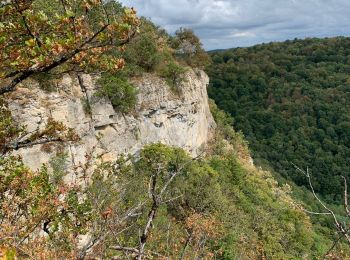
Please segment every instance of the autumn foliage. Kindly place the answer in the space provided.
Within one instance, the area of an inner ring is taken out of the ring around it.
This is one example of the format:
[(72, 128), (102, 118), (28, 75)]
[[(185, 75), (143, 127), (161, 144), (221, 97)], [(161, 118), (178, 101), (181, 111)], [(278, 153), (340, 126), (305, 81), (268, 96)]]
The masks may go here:
[[(17, 84), (29, 77), (43, 72), (82, 71), (97, 70), (114, 71), (121, 69), (124, 65), (124, 61), (120, 56), (124, 46), (137, 31), (139, 20), (134, 9), (123, 9), (114, 2), (105, 2), (98, 0), (85, 0), (81, 1), (67, 0), (63, 1), (17, 0), (12, 0), (1, 4), (0, 13), (1, 18), (0, 25), (0, 46), (2, 50), (0, 54), (0, 79), (8, 79), (7, 85), (0, 89), (0, 94), (12, 91)], [(49, 4), (50, 8), (42, 8), (41, 5), (45, 6)]]

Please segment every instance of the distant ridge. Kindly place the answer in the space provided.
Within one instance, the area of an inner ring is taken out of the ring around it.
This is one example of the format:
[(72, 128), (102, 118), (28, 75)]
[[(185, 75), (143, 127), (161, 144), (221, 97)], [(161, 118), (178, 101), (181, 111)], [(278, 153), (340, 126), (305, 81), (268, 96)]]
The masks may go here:
[(337, 36), (333, 37), (313, 37), (299, 38), (289, 39), (282, 41), (273, 41), (256, 44), (250, 46), (240, 47), (241, 46), (229, 48), (219, 49), (208, 50), (207, 53), (211, 54), (212, 53), (220, 52), (237, 49), (240, 48), (251, 48), (255, 47), (260, 46), (271, 44), (287, 43), (294, 42), (309, 40), (325, 40), (330, 39), (345, 38), (349, 38), (350, 36)]

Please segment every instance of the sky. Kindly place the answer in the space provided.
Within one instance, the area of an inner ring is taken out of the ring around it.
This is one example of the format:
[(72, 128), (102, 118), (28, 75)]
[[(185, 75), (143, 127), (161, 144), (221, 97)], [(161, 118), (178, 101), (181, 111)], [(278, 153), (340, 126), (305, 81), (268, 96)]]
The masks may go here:
[(192, 28), (200, 38), (206, 50), (220, 49), (249, 46), (265, 42), (278, 41), (297, 38), (316, 37), (350, 36), (350, 0), (120, 0), (125, 6), (134, 7), (140, 15), (149, 18), (155, 23), (163, 27), (170, 33), (181, 27)]

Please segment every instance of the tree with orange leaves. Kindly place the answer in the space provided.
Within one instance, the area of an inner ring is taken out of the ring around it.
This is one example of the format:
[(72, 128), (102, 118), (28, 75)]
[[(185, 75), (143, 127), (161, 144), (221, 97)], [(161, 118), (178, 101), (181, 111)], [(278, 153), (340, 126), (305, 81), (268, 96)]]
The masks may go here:
[[(139, 20), (134, 9), (121, 8), (119, 4), (113, 1), (91, 0), (76, 1), (72, 0), (52, 0), (48, 1), (36, 0), (11, 0), (0, 2), (0, 46), (1, 50), (0, 57), (0, 79), (5, 80), (0, 89), (0, 95), (13, 91), (18, 84), (29, 77), (44, 73), (51, 73), (58, 74), (69, 71), (76, 71), (83, 72), (96, 70), (103, 71), (115, 71), (121, 69), (124, 65), (124, 61), (120, 56), (123, 48), (136, 33), (139, 25)], [(45, 9), (45, 5), (50, 7)]]

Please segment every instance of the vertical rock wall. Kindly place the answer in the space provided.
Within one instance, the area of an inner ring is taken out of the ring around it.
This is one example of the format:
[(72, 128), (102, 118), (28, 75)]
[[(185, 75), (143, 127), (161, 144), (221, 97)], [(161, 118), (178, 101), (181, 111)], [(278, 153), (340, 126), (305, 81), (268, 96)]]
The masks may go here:
[[(194, 157), (207, 142), (211, 131), (215, 124), (209, 110), (207, 93), (206, 88), (209, 80), (207, 75), (202, 71), (189, 71), (186, 75), (186, 80), (181, 87), (181, 95), (174, 94), (163, 80), (153, 75), (147, 74), (133, 81), (139, 90), (137, 105), (134, 112), (124, 115), (114, 110), (109, 100), (100, 100), (96, 101), (93, 95), (98, 87), (91, 75), (83, 75), (79, 83), (79, 79), (66, 74), (57, 85), (57, 91), (47, 92), (39, 88), (37, 83), (31, 82), (28, 88), (20, 88), (13, 94), (10, 108), (17, 122), (26, 126), (28, 132), (34, 132), (44, 128), (49, 117), (57, 121), (63, 122), (66, 126), (72, 128), (82, 139), (76, 143), (63, 144), (68, 156), (68, 163), (77, 166), (84, 164), (86, 159), (85, 154), (100, 156), (104, 160), (114, 160), (121, 154), (136, 154), (144, 145), (159, 142), (173, 146), (181, 147), (188, 151)], [(15, 152), (23, 157), (23, 161), (33, 170), (39, 168), (43, 163), (47, 163), (55, 153), (55, 148), (59, 144), (52, 144), (54, 149), (44, 149), (43, 145), (36, 145), (20, 149)], [(91, 101), (91, 115), (83, 110), (87, 99)]]

